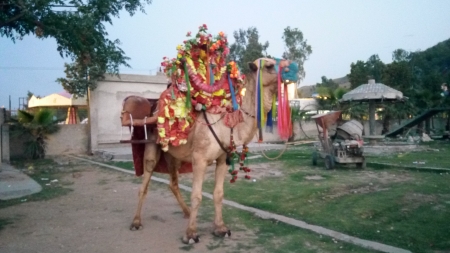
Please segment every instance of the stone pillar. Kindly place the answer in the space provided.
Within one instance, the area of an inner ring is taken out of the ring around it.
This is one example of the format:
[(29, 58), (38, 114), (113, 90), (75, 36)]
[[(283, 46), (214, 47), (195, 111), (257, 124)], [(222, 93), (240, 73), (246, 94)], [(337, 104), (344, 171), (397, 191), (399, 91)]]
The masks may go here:
[(2, 150), (1, 159), (2, 161), (8, 163), (10, 162), (10, 154), (9, 135), (9, 125), (5, 124), (2, 124), (1, 127), (1, 141), (2, 139), (1, 146), (1, 152)]
[(426, 119), (425, 126), (425, 133), (429, 135), (430, 135), (431, 125), (431, 118), (427, 118), (429, 119)]
[(370, 101), (369, 104), (369, 124), (370, 136), (375, 135), (375, 107), (376, 109), (375, 103), (374, 101)]
[(6, 119), (6, 112), (5, 108), (0, 108), (0, 170), (1, 172), (2, 162), (5, 162), (9, 163), (10, 162), (9, 137), (9, 127), (6, 123), (5, 125)]

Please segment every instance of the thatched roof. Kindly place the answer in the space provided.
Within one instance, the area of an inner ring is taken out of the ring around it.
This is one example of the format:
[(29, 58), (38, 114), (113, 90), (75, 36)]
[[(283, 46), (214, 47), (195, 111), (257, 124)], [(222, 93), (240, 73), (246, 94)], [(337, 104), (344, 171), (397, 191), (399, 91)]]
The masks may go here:
[(343, 95), (341, 102), (360, 101), (387, 101), (398, 100), (400, 101), (405, 99), (407, 97), (403, 97), (403, 93), (388, 86), (381, 83), (375, 83), (375, 80), (371, 79), (367, 84), (363, 84), (352, 90)]

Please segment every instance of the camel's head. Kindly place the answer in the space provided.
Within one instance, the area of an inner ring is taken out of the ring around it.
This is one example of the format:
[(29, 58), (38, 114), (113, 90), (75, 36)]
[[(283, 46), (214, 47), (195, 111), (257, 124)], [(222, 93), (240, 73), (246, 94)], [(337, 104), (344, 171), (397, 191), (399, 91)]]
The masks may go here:
[(274, 91), (276, 91), (278, 81), (277, 72), (276, 67), (275, 69), (276, 62), (275, 60), (267, 58), (262, 58), (258, 59), (253, 62), (248, 63), (250, 71), (252, 72), (249, 74), (253, 76), (255, 81), (259, 80), (258, 79), (258, 75), (260, 75), (263, 86), (268, 87), (274, 88), (273, 92)]
[(297, 82), (297, 76), (298, 68), (297, 64), (292, 62), (288, 60), (264, 58), (260, 58), (252, 62), (248, 63), (249, 67), (252, 72), (251, 75), (254, 75), (255, 80), (258, 80), (258, 75), (261, 75), (261, 79), (263, 86), (268, 87), (268, 86), (273, 87), (273, 91), (276, 91), (278, 83), (278, 75), (280, 75), (280, 81), (286, 83)]
[[(254, 86), (250, 88), (255, 95), (256, 120), (258, 128), (261, 129), (266, 121), (268, 126), (272, 126), (272, 118), (273, 112), (277, 107), (278, 129), (281, 139), (286, 140), (292, 135), (292, 127), (290, 117), (289, 95), (288, 94), (287, 84), (298, 81), (297, 80), (298, 67), (296, 63), (292, 63), (287, 60), (260, 58), (253, 62), (248, 64), (251, 71), (251, 76), (254, 82), (247, 82), (247, 85)], [(260, 137), (260, 141), (262, 141), (262, 134)], [(277, 100), (278, 106), (275, 105)], [(277, 99), (274, 98), (278, 95)]]

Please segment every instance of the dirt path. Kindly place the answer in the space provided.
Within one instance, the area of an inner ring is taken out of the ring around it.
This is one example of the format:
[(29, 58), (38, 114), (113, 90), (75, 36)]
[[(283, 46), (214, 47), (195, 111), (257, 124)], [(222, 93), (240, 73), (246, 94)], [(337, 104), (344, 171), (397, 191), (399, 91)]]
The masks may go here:
[[(31, 202), (0, 209), (0, 218), (7, 219), (12, 219), (13, 223), (0, 230), (0, 253), (54, 252), (183, 252), (191, 249), (197, 252), (223, 252), (238, 251), (238, 246), (247, 243), (252, 235), (251, 231), (240, 232), (234, 231), (232, 237), (223, 240), (214, 238), (211, 234), (212, 230), (212, 222), (199, 222), (200, 244), (186, 246), (182, 244), (180, 239), (186, 228), (187, 220), (183, 219), (181, 210), (167, 187), (153, 182), (143, 213), (144, 230), (131, 232), (128, 228), (134, 214), (137, 203), (137, 192), (139, 184), (133, 183), (135, 177), (116, 172), (110, 171), (86, 164), (77, 168), (82, 172), (75, 175), (69, 174), (64, 180), (73, 183), (70, 187), (73, 191), (64, 196), (46, 201)], [(207, 217), (212, 221), (213, 217)]]

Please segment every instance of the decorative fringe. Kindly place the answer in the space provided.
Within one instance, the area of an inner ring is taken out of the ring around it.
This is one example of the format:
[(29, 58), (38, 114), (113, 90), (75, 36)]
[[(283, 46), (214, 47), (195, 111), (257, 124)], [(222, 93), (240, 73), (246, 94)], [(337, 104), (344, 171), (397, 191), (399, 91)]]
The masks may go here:
[(230, 113), (227, 113), (224, 118), (224, 123), (227, 127), (232, 128), (236, 126), (239, 123), (243, 122), (244, 120), (243, 116), (242, 111), (238, 110)]
[(228, 170), (232, 177), (230, 181), (230, 183), (234, 183), (237, 179), (238, 170), (235, 170), (234, 161), (234, 157), (238, 156), (240, 167), (239, 171), (240, 170), (244, 171), (246, 174), (244, 179), (248, 179), (252, 178), (248, 174), (251, 170), (248, 168), (247, 163), (247, 159), (248, 147), (245, 145), (243, 145), (242, 151), (240, 155), (239, 154), (236, 149), (236, 148), (233, 137), (233, 128), (231, 128), (230, 143), (230, 150), (228, 154), (227, 155), (227, 163), (230, 167), (229, 170)]
[(259, 137), (258, 142), (262, 142), (263, 140), (262, 129), (264, 125), (265, 121), (264, 108), (263, 83), (261, 82), (262, 76), (262, 72), (259, 70), (263, 69), (265, 61), (264, 60), (260, 60), (260, 62), (257, 74), (256, 91), (256, 95), (255, 93), (256, 99), (256, 122), (259, 134)]
[(185, 60), (183, 64), (184, 66), (184, 70), (185, 78), (187, 89), (186, 103), (186, 107), (187, 109), (191, 109), (191, 87), (189, 79), (188, 71), (186, 63), (186, 61)]
[(235, 111), (239, 109), (239, 107), (236, 99), (236, 95), (234, 89), (233, 84), (230, 77), (230, 75), (228, 72), (228, 76), (227, 74), (229, 84), (230, 92), (232, 100), (233, 110)]
[(266, 132), (271, 133), (273, 133), (273, 119), (276, 115), (276, 94), (273, 94), (272, 99), (272, 107), (268, 114), (267, 118), (266, 131)]
[(289, 103), (288, 98), (288, 92), (287, 85), (282, 82), (281, 77), (283, 69), (280, 65), (278, 68), (278, 116), (278, 120), (277, 124), (280, 137), (282, 140), (287, 141), (292, 134), (292, 130), (291, 115)]
[(243, 148), (240, 156), (239, 157), (240, 170), (244, 171), (246, 174), (244, 178), (249, 180), (251, 177), (251, 176), (247, 174), (252, 171), (247, 166), (248, 161), (247, 159), (248, 147), (245, 145), (243, 145)]

